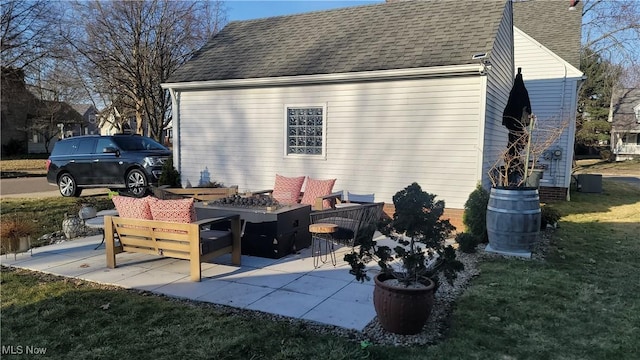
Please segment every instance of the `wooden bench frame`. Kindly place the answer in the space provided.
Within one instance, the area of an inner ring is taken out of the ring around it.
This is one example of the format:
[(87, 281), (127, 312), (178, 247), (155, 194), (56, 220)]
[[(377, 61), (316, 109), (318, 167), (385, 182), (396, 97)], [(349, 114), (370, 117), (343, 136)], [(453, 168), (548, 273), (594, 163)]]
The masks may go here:
[(238, 187), (220, 188), (203, 188), (199, 187), (193, 188), (170, 188), (162, 186), (154, 189), (155, 196), (161, 199), (172, 199), (187, 198), (191, 197), (199, 201), (210, 201), (231, 196), (238, 193)]
[[(241, 262), (241, 233), (240, 216), (236, 214), (223, 217), (202, 220), (191, 223), (180, 223), (163, 221), (145, 220), (108, 216), (104, 216), (107, 268), (116, 268), (116, 254), (124, 252), (132, 252), (149, 254), (181, 259), (190, 260), (190, 277), (192, 281), (201, 281), (201, 263), (228, 253), (232, 254), (232, 263), (239, 266)], [(233, 239), (231, 245), (201, 255), (201, 228), (208, 225), (214, 224), (229, 221)]]

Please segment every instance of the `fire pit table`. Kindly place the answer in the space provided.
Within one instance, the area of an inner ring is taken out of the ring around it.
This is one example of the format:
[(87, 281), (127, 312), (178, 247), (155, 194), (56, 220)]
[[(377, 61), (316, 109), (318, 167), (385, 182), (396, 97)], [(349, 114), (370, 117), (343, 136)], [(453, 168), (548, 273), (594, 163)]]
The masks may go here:
[(198, 219), (210, 218), (232, 214), (239, 214), (242, 222), (242, 254), (276, 259), (310, 246), (311, 242), (311, 237), (309, 230), (311, 206), (299, 204), (273, 207), (247, 207), (207, 202), (200, 202), (195, 204), (196, 213)]

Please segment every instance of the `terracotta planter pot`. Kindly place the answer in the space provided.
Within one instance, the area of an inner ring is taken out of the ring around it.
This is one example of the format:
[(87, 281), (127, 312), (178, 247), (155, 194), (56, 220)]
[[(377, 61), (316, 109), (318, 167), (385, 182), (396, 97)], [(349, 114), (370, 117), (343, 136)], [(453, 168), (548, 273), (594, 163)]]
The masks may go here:
[(378, 320), (383, 328), (388, 331), (399, 334), (406, 335), (416, 334), (420, 332), (428, 319), (430, 315), (434, 300), (433, 296), (435, 284), (430, 280), (425, 288), (407, 288), (402, 285), (398, 286), (393, 286), (383, 282), (391, 278), (382, 273), (374, 277), (375, 284), (374, 293), (374, 306), (377, 314)]

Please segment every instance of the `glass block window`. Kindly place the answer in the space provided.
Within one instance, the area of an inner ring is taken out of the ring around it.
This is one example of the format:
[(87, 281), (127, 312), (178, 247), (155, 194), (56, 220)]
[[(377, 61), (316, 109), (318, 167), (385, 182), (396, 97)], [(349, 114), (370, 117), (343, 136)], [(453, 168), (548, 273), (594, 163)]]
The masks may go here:
[(287, 136), (286, 151), (286, 155), (324, 156), (325, 130), (325, 106), (314, 106), (296, 107), (288, 106), (286, 109), (286, 132)]

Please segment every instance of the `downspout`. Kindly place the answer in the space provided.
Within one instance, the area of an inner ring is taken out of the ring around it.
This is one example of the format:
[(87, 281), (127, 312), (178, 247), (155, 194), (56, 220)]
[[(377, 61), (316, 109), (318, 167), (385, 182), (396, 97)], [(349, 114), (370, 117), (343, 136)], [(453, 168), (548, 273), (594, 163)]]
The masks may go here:
[[(562, 62), (563, 66), (564, 73), (562, 85), (561, 103), (560, 114), (560, 122), (564, 121), (564, 114), (565, 98), (566, 88), (567, 76), (568, 72), (566, 63)], [(553, 185), (557, 187), (558, 166), (556, 163), (556, 170), (553, 174)], [(571, 164), (567, 156), (566, 164)], [(567, 174), (567, 168), (565, 165), (565, 174)], [(568, 173), (570, 177), (570, 168)], [(553, 158), (552, 161), (552, 168), (553, 166)], [(555, 160), (558, 161), (560, 160)]]
[[(581, 80), (575, 91), (576, 92), (571, 95), (576, 98), (577, 98), (578, 95), (581, 89), (585, 82), (586, 78), (585, 76), (582, 76)], [(570, 175), (569, 182), (569, 187), (570, 189), (571, 177), (571, 173), (572, 161), (567, 161), (566, 172), (567, 170)], [(573, 137), (575, 141), (575, 117), (573, 120), (573, 134), (568, 134), (573, 136)], [(566, 201), (570, 201), (570, 191), (567, 191), (566, 200)], [(572, 147), (571, 152), (572, 152), (571, 156), (571, 160), (573, 160), (574, 154), (574, 150)], [(577, 105), (577, 101), (573, 101), (572, 103)], [(577, 108), (576, 111), (577, 113)]]
[(168, 88), (171, 97), (172, 105), (172, 121), (173, 141), (172, 148), (173, 156), (173, 160), (174, 166), (179, 173), (182, 173), (181, 165), (180, 142), (180, 134), (179, 127), (180, 123), (179, 110), (179, 101), (178, 96), (179, 96), (173, 88)]
[(477, 155), (476, 159), (477, 165), (476, 170), (477, 176), (476, 174), (477, 181), (479, 181), (482, 187), (486, 189), (490, 187), (490, 183), (485, 186), (483, 179), (485, 172), (484, 164), (485, 148), (485, 138), (486, 130), (485, 132), (487, 112), (486, 103), (487, 82), (488, 82), (486, 71), (482, 71), (480, 75), (480, 102), (478, 130)]

